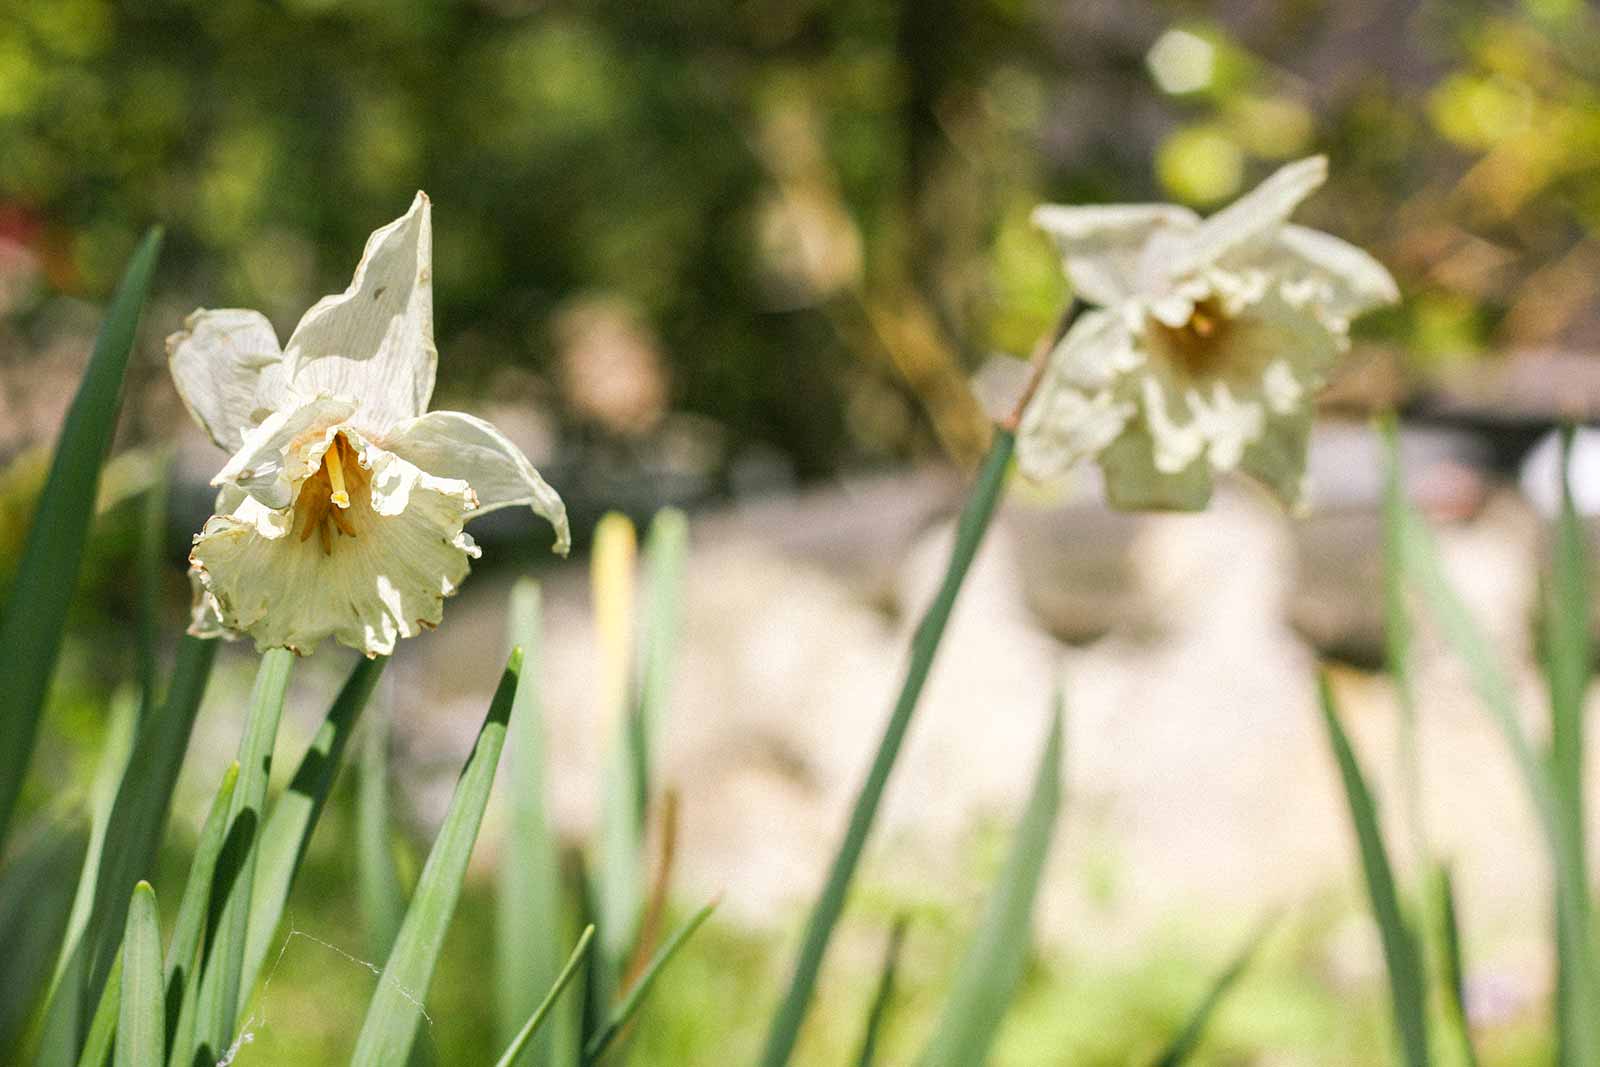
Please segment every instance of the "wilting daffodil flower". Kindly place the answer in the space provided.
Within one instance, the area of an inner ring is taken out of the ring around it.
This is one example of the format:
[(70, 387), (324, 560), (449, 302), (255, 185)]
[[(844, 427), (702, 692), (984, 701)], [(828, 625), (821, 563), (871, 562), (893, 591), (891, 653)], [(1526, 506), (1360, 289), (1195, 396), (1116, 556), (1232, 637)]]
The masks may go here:
[(1247, 195), (1203, 221), (1186, 208), (1170, 205), (1040, 206), (1033, 220), (1056, 240), (1077, 296), (1090, 305), (1053, 351), (1018, 427), (1018, 464), (1029, 477), (1047, 480), (1086, 458), (1099, 460), (1112, 506), (1130, 509), (1199, 509), (1209, 500), (1214, 472), (1238, 469), (1256, 477), (1291, 506), (1301, 499), (1314, 394), (1347, 344), (1350, 319), (1399, 297), (1389, 272), (1368, 254), (1330, 235), (1288, 223), (1289, 214), (1326, 178), (1326, 159), (1315, 157), (1285, 166)]
[(557, 552), (565, 554), (570, 540), (564, 504), (517, 447), (487, 421), (463, 413), (426, 410), (434, 385), (437, 358), (432, 327), (430, 202), (420, 192), (406, 215), (371, 234), (349, 289), (311, 306), (282, 349), (266, 317), (249, 310), (198, 310), (167, 343), (174, 382), (188, 409), (216, 444), (232, 454), (212, 483), (220, 488), (214, 515), (195, 538), (189, 559), (196, 600), (192, 633), (248, 633), (260, 648), (283, 647), (307, 654), (326, 636), (373, 656), (392, 652), (397, 641), (441, 621), (444, 597), (454, 594), (480, 549), (463, 529), (465, 520), (500, 507), (526, 504), (553, 524)]

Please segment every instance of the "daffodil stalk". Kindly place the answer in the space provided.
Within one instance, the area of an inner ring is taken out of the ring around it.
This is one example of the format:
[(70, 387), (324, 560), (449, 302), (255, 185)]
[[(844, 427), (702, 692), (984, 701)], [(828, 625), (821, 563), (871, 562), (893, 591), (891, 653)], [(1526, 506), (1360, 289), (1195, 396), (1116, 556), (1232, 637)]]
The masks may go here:
[(824, 886), (810, 916), (790, 983), (769, 1030), (762, 1067), (786, 1067), (797, 1039), (826, 949), (962, 584), (997, 508), (1014, 451), (1024, 474), (1045, 481), (1091, 459), (1102, 466), (1109, 503), (1123, 509), (1199, 509), (1210, 499), (1214, 473), (1238, 469), (1256, 477), (1291, 505), (1301, 503), (1313, 394), (1347, 344), (1350, 318), (1399, 296), (1389, 272), (1364, 252), (1329, 235), (1287, 224), (1288, 215), (1326, 178), (1326, 160), (1317, 157), (1286, 166), (1240, 200), (1204, 221), (1179, 205), (1041, 206), (1033, 217), (1056, 240), (1077, 299), (1035, 352), (1032, 374), (1013, 412), (996, 424), (987, 455), (958, 523), (954, 546), (939, 590), (914, 633), (906, 676)]

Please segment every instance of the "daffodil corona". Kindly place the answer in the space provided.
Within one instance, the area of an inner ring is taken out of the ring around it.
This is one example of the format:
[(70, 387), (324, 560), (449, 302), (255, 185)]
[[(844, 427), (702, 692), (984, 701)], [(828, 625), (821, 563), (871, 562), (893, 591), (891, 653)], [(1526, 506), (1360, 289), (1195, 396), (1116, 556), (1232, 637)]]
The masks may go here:
[(308, 654), (327, 636), (372, 656), (392, 652), (397, 640), (434, 626), (480, 551), (462, 525), (477, 514), (512, 505), (529, 506), (555, 527), (555, 551), (565, 554), (570, 540), (564, 504), (517, 447), (488, 422), (467, 414), (427, 410), (438, 360), (432, 334), (430, 202), (420, 192), (406, 215), (372, 234), (348, 290), (315, 303), (281, 349), (270, 323), (257, 311), (197, 310), (167, 343), (174, 382), (193, 417), (231, 457), (213, 481), (220, 489), (214, 515), (195, 538), (190, 557), (195, 606), (191, 633), (248, 633), (262, 649), (280, 646)]
[(1029, 477), (1048, 480), (1087, 458), (1099, 460), (1111, 504), (1125, 509), (1199, 509), (1209, 500), (1214, 472), (1239, 469), (1257, 478), (1291, 506), (1301, 501), (1314, 394), (1348, 344), (1349, 321), (1366, 310), (1399, 299), (1390, 273), (1370, 255), (1337, 238), (1286, 222), (1292, 211), (1326, 179), (1326, 160), (1315, 157), (1285, 166), (1247, 195), (1205, 220), (1175, 205), (1040, 206), (1033, 220), (1056, 240), (1075, 294), (1090, 306), (1053, 350), (1018, 427), (1018, 464)]

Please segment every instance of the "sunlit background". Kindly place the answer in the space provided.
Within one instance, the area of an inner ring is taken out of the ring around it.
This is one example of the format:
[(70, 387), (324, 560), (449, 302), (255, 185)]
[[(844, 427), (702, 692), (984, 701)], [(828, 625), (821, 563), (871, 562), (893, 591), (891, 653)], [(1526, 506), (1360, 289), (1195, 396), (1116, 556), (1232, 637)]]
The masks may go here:
[[(1134, 1063), (1159, 1049), (1212, 975), (1267, 913), (1282, 912), (1280, 931), (1215, 1028), (1206, 1063), (1385, 1063), (1390, 1043), (1376, 936), (1361, 907), (1345, 817), (1313, 710), (1313, 667), (1327, 656), (1379, 779), (1395, 764), (1378, 595), (1380, 453), (1366, 416), (1399, 405), (1412, 493), (1441, 524), (1451, 567), (1537, 706), (1531, 615), (1555, 474), (1547, 429), (1600, 410), (1600, 14), (1580, 0), (1509, 3), (1298, 0), (1135, 4), (1106, 0), (468, 0), (11, 1), (0, 8), (0, 583), (17, 560), (52, 443), (111, 289), (144, 227), (164, 224), (168, 242), (132, 366), (116, 452), (28, 799), (36, 811), (70, 804), (134, 657), (136, 497), (171, 459), (166, 531), (171, 633), (184, 617), (183, 557), (223, 458), (190, 423), (166, 375), (163, 341), (196, 306), (260, 308), (284, 336), (317, 296), (344, 288), (366, 236), (426, 189), (434, 201), (438, 406), (481, 412), (506, 428), (569, 502), (579, 549), (568, 564), (547, 558), (548, 527), (502, 514), (474, 529), (486, 558), (438, 631), (403, 646), (388, 676), (406, 870), (431, 837), (493, 678), (509, 580), (533, 572), (546, 582), (546, 671), (557, 822), (576, 849), (594, 826), (598, 756), (586, 544), (601, 513), (688, 509), (695, 551), (663, 772), (682, 794), (679, 883), (685, 901), (726, 889), (728, 904), (663, 988), (639, 1036), (639, 1062), (683, 1067), (751, 1056), (897, 680), (906, 634), (933, 585), (961, 488), (1034, 345), (1071, 298), (1050, 243), (1027, 223), (1036, 203), (1172, 200), (1209, 210), (1286, 161), (1324, 151), (1332, 177), (1297, 217), (1370, 249), (1400, 280), (1404, 304), (1364, 319), (1315, 441), (1311, 514), (1293, 521), (1248, 486), (1231, 486), (1205, 517), (1128, 518), (1103, 510), (1094, 477), (1016, 492), (964, 598), (804, 1047), (807, 1065), (845, 1062), (894, 916), (910, 914), (906, 1006), (891, 1031), (902, 1057), (917, 1046), (1021, 799), (1052, 686), (1063, 680), (1070, 720), (1066, 819), (1040, 909), (1041, 952), (996, 1056), (1001, 1065)], [(1457, 859), (1471, 948), (1470, 998), (1488, 1060), (1516, 1064), (1540, 1057), (1550, 983), (1543, 869), (1511, 767), (1446, 652), (1424, 640), (1426, 806), (1439, 848)], [(238, 1063), (331, 1062), (355, 1036), (372, 975), (305, 939), (286, 951), (254, 1043)], [(488, 1062), (487, 888), (472, 882), (431, 996), (427, 1043), (439, 1063)], [(238, 649), (224, 661), (201, 718), (169, 850), (180, 873), (214, 773), (231, 751), (251, 660)], [(361, 916), (337, 839), (352, 833), (341, 794), (291, 906), (296, 927), (362, 956)], [(349, 661), (330, 647), (300, 670), (286, 744), (300, 744)], [(1580, 457), (1580, 493), (1600, 512), (1600, 461)], [(493, 824), (477, 859), (493, 866)]]

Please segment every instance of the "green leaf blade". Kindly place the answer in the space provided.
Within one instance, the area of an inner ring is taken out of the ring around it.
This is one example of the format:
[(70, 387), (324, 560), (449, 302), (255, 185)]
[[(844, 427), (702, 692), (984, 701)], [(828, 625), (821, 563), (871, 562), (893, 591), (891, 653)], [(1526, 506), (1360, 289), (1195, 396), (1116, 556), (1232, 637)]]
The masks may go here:
[(1060, 694), (1052, 711), (1049, 730), (1024, 814), (1017, 829), (1010, 855), (992, 893), (980, 925), (955, 976), (951, 992), (934, 1035), (919, 1060), (920, 1067), (970, 1067), (983, 1062), (1025, 968), (1030, 947), (1033, 909), (1060, 809), (1063, 736)]
[(1156, 1067), (1181, 1067), (1197, 1050), (1215, 1013), (1238, 982), (1249, 969), (1271, 929), (1271, 922), (1261, 926), (1250, 938), (1246, 945), (1217, 977), (1173, 1040), (1154, 1061)]
[(154, 891), (148, 882), (141, 881), (135, 888), (128, 911), (122, 954), (123, 958), (119, 1015), (114, 1062), (115, 1067), (154, 1067), (165, 1061), (163, 993), (164, 988), (158, 905)]
[(863, 1039), (857, 1058), (857, 1067), (873, 1067), (883, 1028), (893, 1001), (900, 956), (908, 926), (908, 919), (902, 915), (893, 925), (880, 972), (879, 979), (864, 1029)]
[(215, 916), (200, 980), (199, 1003), (196, 1012), (197, 1048), (213, 1061), (223, 1058), (232, 1040), (237, 1024), (260, 833), (273, 752), (294, 656), (288, 649), (271, 649), (262, 656), (254, 684), (238, 751), (239, 775), (229, 807), (228, 825), (214, 880), (211, 913)]
[(1339, 720), (1329, 682), (1325, 676), (1319, 680), (1321, 710), (1353, 822), (1370, 903), (1378, 924), (1388, 973), (1394, 1019), (1407, 1067), (1429, 1067), (1426, 979), (1417, 939), (1403, 916), (1391, 868), (1378, 821), (1376, 807), (1349, 740)]
[(596, 929), (592, 924), (583, 931), (577, 944), (547, 994), (524, 1025), (517, 1033), (497, 1063), (497, 1067), (513, 1067), (531, 1039), (537, 1034), (551, 1010), (576, 975), (588, 952)]
[(590, 1039), (584, 1050), (583, 1063), (594, 1064), (621, 1035), (644, 1004), (652, 986), (677, 953), (714, 911), (718, 902), (714, 900), (703, 907), (662, 945), (639, 978)]
[(281, 921), (295, 879), (338, 772), (348, 741), (388, 662), (388, 657), (366, 658), (359, 658), (309, 745), (286, 789), (274, 802), (259, 838), (245, 950), (240, 982), (238, 1011), (242, 1014), (250, 994), (262, 970), (274, 936)]
[(957, 526), (955, 543), (941, 586), (914, 633), (906, 674), (867, 776), (855, 801), (846, 831), (809, 919), (791, 978), (770, 1025), (761, 1060), (762, 1067), (784, 1067), (788, 1063), (813, 996), (822, 961), (840, 916), (887, 783), (912, 719), (961, 586), (992, 519), (1015, 446), (1015, 435), (1004, 428), (996, 430), (984, 463)]
[(447, 813), (428, 857), (365, 1018), (352, 1058), (352, 1067), (376, 1067), (404, 1063), (411, 1050), (421, 1012), (420, 999), (425, 997), (457, 900), (496, 773), (522, 665), (522, 654), (519, 648), (512, 653), (474, 747), (459, 778)]
[(160, 250), (162, 232), (153, 230), (146, 234), (132, 257), (111, 302), (80, 385), (64, 420), (48, 475), (0, 623), (0, 692), (7, 695), (0, 712), (0, 847), (4, 843), (36, 741), (47, 691), (61, 646), (69, 601), (80, 571), (102, 467), (115, 430), (123, 379)]

